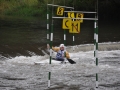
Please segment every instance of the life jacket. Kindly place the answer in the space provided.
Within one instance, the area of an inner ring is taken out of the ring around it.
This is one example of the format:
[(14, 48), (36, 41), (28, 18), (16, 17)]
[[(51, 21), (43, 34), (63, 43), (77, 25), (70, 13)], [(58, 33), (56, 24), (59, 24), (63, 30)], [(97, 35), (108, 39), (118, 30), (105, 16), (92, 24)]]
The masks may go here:
[(57, 53), (56, 58), (60, 58), (64, 59), (64, 58), (66, 54), (64, 53), (66, 53), (65, 50), (61, 51), (63, 50), (59, 50)]
[(52, 47), (52, 50), (58, 53), (58, 55), (56, 55), (56, 59), (58, 57), (62, 57), (62, 55), (67, 58), (70, 58), (69, 54), (66, 50), (65, 48), (61, 53), (61, 51), (59, 47)]

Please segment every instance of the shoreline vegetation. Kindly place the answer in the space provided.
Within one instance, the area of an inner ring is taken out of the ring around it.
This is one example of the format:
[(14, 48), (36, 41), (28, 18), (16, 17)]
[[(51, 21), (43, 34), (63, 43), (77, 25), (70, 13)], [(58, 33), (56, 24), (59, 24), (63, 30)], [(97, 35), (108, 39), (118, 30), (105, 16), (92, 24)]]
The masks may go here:
[[(44, 19), (46, 18), (47, 8), (47, 3), (52, 4), (53, 2), (53, 0), (0, 0), (0, 15), (3, 16), (11, 16), (15, 17), (13, 16), (24, 17), (40, 17)], [(120, 1), (118, 0), (108, 1), (110, 0), (101, 0), (101, 1), (99, 0), (98, 4), (99, 14), (99, 19), (103, 19), (101, 20), (107, 19), (105, 20), (112, 19), (116, 19), (116, 20), (120, 19), (120, 14), (118, 12), (120, 8)], [(74, 4), (74, 6), (75, 10), (84, 11), (95, 11), (95, 6), (96, 6), (95, 4), (97, 0), (64, 0), (66, 1), (62, 0), (54, 0), (54, 4), (60, 5), (62, 6), (66, 5), (65, 6), (73, 7), (73, 2)], [(52, 7), (49, 7), (49, 13), (51, 16), (51, 13)], [(54, 13), (56, 16), (56, 13), (57, 7), (54, 7)], [(113, 11), (115, 12), (110, 12)], [(88, 16), (90, 16), (89, 14)]]
[[(0, 0), (0, 16), (12, 16), (27, 17), (39, 17), (46, 18), (47, 10), (47, 3), (52, 3), (52, 0)], [(55, 2), (53, 3), (57, 4), (61, 4), (64, 5), (62, 4), (63, 2), (64, 1), (55, 0)], [(51, 14), (50, 9), (51, 11), (51, 7), (49, 7), (49, 14)]]
[(46, 13), (46, 12), (45, 8), (46, 9), (45, 3), (44, 5), (42, 1), (41, 3), (40, 0), (0, 0), (0, 14), (3, 16), (13, 16), (28, 17), (39, 17), (39, 16), (43, 17), (46, 16), (42, 13)]

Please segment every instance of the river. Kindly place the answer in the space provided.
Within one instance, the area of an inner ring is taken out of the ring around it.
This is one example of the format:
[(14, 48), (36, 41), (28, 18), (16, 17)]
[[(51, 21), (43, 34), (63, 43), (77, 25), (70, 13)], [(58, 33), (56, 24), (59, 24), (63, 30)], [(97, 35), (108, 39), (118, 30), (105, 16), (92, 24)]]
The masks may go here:
[[(46, 20), (43, 20), (39, 18), (30, 18), (25, 19), (16, 17), (1, 17), (0, 20), (0, 90), (95, 90), (95, 74), (94, 70), (95, 68), (93, 48), (94, 49), (93, 43), (94, 41), (94, 21), (84, 21), (81, 25), (81, 31), (79, 34), (75, 34), (75, 39), (74, 46), (73, 43), (72, 38), (73, 34), (71, 34), (66, 30), (67, 39), (66, 43), (66, 47), (67, 49), (70, 53), (71, 58), (77, 62), (78, 63), (74, 65), (68, 64), (60, 64), (53, 62), (52, 68), (51, 81), (51, 87), (49, 88), (47, 87), (48, 79), (48, 73), (49, 69), (48, 67), (49, 57), (45, 55), (41, 52), (42, 49), (45, 50), (47, 41), (46, 38), (47, 34), (46, 29)], [(100, 72), (98, 73), (99, 77), (99, 90), (120, 90), (120, 65), (119, 67), (120, 61), (120, 32), (119, 27), (120, 29), (120, 23), (111, 21), (105, 22), (107, 21), (101, 21), (98, 23), (98, 27), (99, 33), (98, 31), (99, 43), (99, 56), (99, 64)], [(64, 42), (63, 40), (64, 32), (61, 28), (61, 24), (59, 25), (56, 24), (57, 20), (55, 22), (54, 20), (53, 46), (58, 46), (59, 44)], [(42, 64), (35, 65), (34, 62), (41, 62)], [(71, 50), (73, 46), (75, 47), (75, 51)]]

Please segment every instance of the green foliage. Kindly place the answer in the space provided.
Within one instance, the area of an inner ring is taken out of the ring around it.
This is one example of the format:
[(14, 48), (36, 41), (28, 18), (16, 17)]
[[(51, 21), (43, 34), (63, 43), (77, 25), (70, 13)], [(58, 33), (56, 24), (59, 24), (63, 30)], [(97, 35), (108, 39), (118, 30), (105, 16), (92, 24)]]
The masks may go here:
[[(7, 15), (11, 15), (26, 16), (38, 16), (42, 17), (40, 16), (46, 17), (46, 9), (47, 3), (52, 4), (53, 2), (53, 0), (0, 0), (0, 14)], [(86, 11), (95, 11), (95, 7), (97, 0), (54, 0), (54, 4), (62, 5), (63, 7), (63, 5), (72, 7), (76, 8), (73, 10)], [(98, 0), (99, 2), (99, 12), (104, 15), (105, 13), (107, 14), (111, 14), (112, 17), (112, 13), (113, 14), (115, 13), (110, 11), (112, 10), (113, 11), (119, 11), (120, 7), (120, 2), (117, 0)], [(48, 13), (52, 13), (51, 12), (52, 7), (49, 7), (50, 12)], [(55, 11), (57, 7), (54, 8), (54, 13), (56, 13), (56, 11)]]
[(9, 10), (5, 12), (6, 15), (10, 15), (15, 16), (13, 15), (18, 16), (34, 16), (43, 17), (44, 16), (43, 11), (44, 13), (44, 8), (41, 9), (37, 7), (27, 7), (23, 6), (25, 7), (19, 7), (13, 10)]
[(44, 3), (44, 0), (37, 0), (39, 1), (37, 2)]
[(0, 6), (0, 10), (3, 15), (10, 15), (14, 16), (12, 15), (17, 16), (15, 15), (20, 16), (46, 16), (42, 13), (44, 12), (46, 8), (45, 4), (42, 3), (37, 0), (2, 0), (0, 4), (2, 4)]

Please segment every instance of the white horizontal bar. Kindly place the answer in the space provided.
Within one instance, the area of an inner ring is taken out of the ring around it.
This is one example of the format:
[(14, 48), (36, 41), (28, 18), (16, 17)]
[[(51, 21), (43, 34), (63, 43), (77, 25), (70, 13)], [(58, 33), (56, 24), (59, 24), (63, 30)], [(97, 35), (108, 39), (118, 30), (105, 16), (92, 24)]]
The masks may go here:
[(84, 11), (63, 11), (65, 12), (69, 12), (80, 13), (96, 13), (98, 12), (94, 12)]
[(90, 20), (98, 20), (98, 18), (74, 18), (62, 17), (51, 17), (54, 19), (65, 19), (63, 18), (72, 19), (77, 19)]
[(49, 6), (56, 6), (57, 8), (57, 6), (66, 8), (70, 8), (75, 9), (72, 7), (63, 6), (51, 4), (46, 4)]

